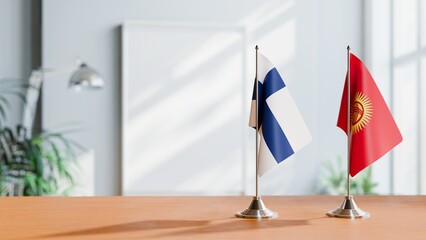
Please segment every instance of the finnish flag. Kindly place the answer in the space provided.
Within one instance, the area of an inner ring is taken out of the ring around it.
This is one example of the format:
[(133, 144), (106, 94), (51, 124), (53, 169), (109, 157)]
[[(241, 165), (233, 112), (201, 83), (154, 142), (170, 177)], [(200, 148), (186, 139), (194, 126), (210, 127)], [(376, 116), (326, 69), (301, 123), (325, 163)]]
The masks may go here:
[[(288, 89), (277, 70), (267, 58), (259, 53), (258, 64), (258, 79), (259, 101), (258, 105), (259, 111), (259, 117), (258, 115), (260, 140), (259, 145), (259, 176), (261, 176), (273, 167), (289, 157), (296, 152), (309, 143), (312, 139), (311, 135)], [(249, 123), (250, 127), (256, 127), (256, 88), (254, 88)]]

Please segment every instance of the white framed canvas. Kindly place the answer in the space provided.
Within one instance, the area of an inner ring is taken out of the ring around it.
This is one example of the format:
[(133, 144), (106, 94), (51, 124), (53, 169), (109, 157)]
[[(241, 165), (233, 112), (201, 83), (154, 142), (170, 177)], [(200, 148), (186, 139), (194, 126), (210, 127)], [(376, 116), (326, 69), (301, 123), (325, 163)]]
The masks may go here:
[(242, 194), (244, 190), (246, 137), (248, 119), (247, 106), (251, 102), (246, 90), (250, 84), (246, 72), (246, 43), (244, 27), (219, 24), (198, 23), (135, 22), (126, 22), (122, 28), (122, 195), (231, 195)]

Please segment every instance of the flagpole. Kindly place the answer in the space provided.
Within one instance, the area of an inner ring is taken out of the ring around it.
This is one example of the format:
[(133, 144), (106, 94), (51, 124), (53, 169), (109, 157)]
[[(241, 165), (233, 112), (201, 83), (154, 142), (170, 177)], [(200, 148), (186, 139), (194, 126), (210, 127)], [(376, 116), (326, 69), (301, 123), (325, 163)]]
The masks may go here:
[(256, 141), (255, 145), (256, 151), (255, 150), (256, 158), (256, 189), (255, 194), (256, 192), (256, 198), (259, 198), (258, 184), (259, 180), (259, 162), (258, 149), (258, 145), (259, 141), (258, 140), (259, 136), (259, 132), (258, 109), (259, 109), (258, 102), (259, 95), (258, 88), (258, 52), (259, 48), (257, 44), (255, 48), (256, 52), (256, 68), (255, 73), (256, 99), (256, 136), (255, 141)]
[(353, 197), (350, 193), (350, 174), (351, 152), (351, 140), (352, 136), (351, 125), (351, 91), (350, 54), (350, 47), (348, 44), (347, 49), (347, 102), (348, 100), (347, 107), (347, 158), (347, 193), (340, 207), (333, 210), (327, 212), (327, 215), (332, 217), (347, 218), (355, 219), (356, 218), (367, 218), (371, 215), (369, 213), (364, 211), (357, 206)]
[(348, 44), (347, 49), (347, 97), (348, 95), (347, 102), (348, 100), (347, 109), (347, 138), (348, 136), (347, 143), (347, 197), (351, 196), (350, 195), (350, 170), (351, 156), (350, 152), (351, 144), (351, 93), (350, 89), (351, 91), (350, 84), (351, 86), (350, 69), (350, 47)]
[(256, 143), (255, 145), (256, 149), (255, 154), (256, 152), (256, 190), (255, 195), (252, 200), (248, 208), (240, 212), (236, 213), (236, 217), (243, 218), (253, 218), (257, 219), (268, 218), (277, 218), (278, 214), (268, 209), (263, 202), (259, 194), (259, 186), (258, 188), (259, 182), (259, 149), (258, 151), (259, 145), (259, 129), (258, 108), (259, 110), (258, 102), (259, 96), (258, 85), (258, 52), (259, 48), (257, 44), (255, 48), (256, 52), (256, 58), (255, 91), (256, 101), (255, 99), (256, 109)]

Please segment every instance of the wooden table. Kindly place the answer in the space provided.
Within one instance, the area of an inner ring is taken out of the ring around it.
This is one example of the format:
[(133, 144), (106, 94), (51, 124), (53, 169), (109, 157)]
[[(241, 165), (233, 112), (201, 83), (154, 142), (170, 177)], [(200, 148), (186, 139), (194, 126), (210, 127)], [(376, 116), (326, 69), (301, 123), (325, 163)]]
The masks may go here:
[(370, 219), (353, 220), (325, 217), (326, 212), (340, 205), (343, 196), (289, 196), (287, 197), (263, 197), (265, 204), (271, 209), (279, 213), (279, 217), (271, 220), (250, 220), (234, 218), (234, 214), (238, 211), (246, 208), (251, 201), (251, 197), (69, 197), (30, 197), (0, 198), (0, 239), (217, 239), (221, 240), (230, 239), (352, 239), (360, 240), (369, 239), (385, 240), (390, 239), (426, 239), (426, 196), (355, 196), (358, 206), (371, 213)]

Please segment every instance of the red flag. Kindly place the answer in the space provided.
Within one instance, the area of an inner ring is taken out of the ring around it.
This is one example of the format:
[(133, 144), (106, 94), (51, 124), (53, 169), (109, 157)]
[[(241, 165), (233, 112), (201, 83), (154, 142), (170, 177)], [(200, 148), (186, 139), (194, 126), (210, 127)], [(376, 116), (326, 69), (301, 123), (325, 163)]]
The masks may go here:
[[(351, 124), (350, 163), (350, 175), (354, 176), (359, 172), (380, 158), (402, 141), (402, 136), (374, 80), (365, 65), (354, 55), (350, 53), (350, 79), (351, 83), (350, 87), (351, 107)], [(348, 99), (347, 94), (347, 79), (346, 77), (345, 86), (343, 92), (337, 126), (347, 133), (347, 103)]]

